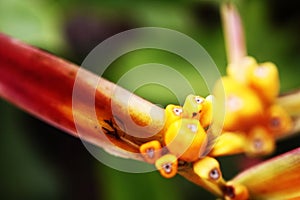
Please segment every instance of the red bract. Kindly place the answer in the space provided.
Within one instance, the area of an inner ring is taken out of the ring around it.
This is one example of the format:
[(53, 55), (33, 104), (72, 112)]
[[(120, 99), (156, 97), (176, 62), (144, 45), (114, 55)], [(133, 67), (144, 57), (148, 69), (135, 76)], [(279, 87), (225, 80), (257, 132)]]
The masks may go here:
[[(116, 131), (115, 136), (110, 134), (104, 135), (99, 125), (105, 120), (109, 120), (113, 119), (111, 108), (112, 101), (119, 111), (117, 114), (120, 119), (124, 119), (128, 114), (126, 112), (135, 106), (134, 112), (130, 112), (131, 118), (136, 122), (142, 124), (149, 124), (151, 119), (145, 110), (154, 105), (120, 88), (114, 84), (91, 73), (71, 63), (30, 46), (26, 45), (19, 41), (2, 34), (0, 34), (0, 96), (42, 120), (75, 136), (79, 137), (78, 133), (75, 126), (74, 115), (77, 119), (76, 125), (82, 130), (81, 138), (87, 141), (109, 150), (115, 150), (115, 153), (119, 152), (120, 156), (129, 157), (133, 154), (127, 154), (123, 149), (133, 152), (139, 151), (136, 147), (121, 140), (115, 138), (119, 135), (129, 137), (119, 129)], [(119, 99), (112, 99), (113, 91), (117, 89), (122, 90), (124, 96), (130, 96), (135, 105), (131, 105)], [(82, 93), (76, 101), (79, 105), (76, 110), (72, 110), (72, 97), (75, 80)], [(158, 119), (152, 119), (157, 127), (163, 124), (163, 109), (156, 107)], [(91, 108), (85, 100), (85, 95), (91, 95), (95, 96), (95, 107)], [(91, 121), (94, 109), (95, 108), (98, 119)], [(116, 145), (107, 144), (103, 139), (107, 137)], [(77, 75), (80, 68), (80, 76)], [(117, 145), (122, 148), (116, 148)], [(140, 159), (135, 156), (134, 159)]]

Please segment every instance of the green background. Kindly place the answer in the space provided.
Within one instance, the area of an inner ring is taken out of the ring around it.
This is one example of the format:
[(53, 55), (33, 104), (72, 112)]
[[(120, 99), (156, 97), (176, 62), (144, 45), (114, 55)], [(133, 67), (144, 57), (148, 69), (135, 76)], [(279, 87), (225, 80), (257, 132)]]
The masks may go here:
[[(141, 199), (145, 200), (214, 199), (212, 195), (179, 176), (169, 180), (163, 178), (156, 172), (141, 174), (131, 174), (117, 171), (102, 164), (89, 154), (82, 144), (80, 140), (66, 134), (25, 113), (7, 102), (1, 99), (0, 104), (0, 199), (86, 199), (125, 200)], [(182, 32), (199, 42), (213, 58), (221, 73), (224, 74), (226, 65), (226, 57), (219, 13), (219, 5), (221, 1), (140, 1), (142, 2), (116, 0), (110, 1), (31, 0), (27, 1), (17, 0), (0, 0), (0, 31), (80, 65), (84, 58), (97, 44), (116, 33), (133, 28), (151, 26), (169, 28)], [(300, 84), (299, 76), (300, 72), (300, 16), (295, 1), (272, 1), (251, 0), (247, 1), (235, 1), (241, 13), (246, 33), (248, 53), (260, 62), (269, 61), (276, 63), (280, 71), (281, 91), (286, 92), (299, 88)], [(117, 82), (119, 77), (132, 67), (143, 63), (154, 62), (162, 63), (176, 68), (181, 67), (187, 75), (197, 94), (206, 96), (207, 92), (200, 78), (190, 73), (186, 63), (169, 53), (152, 50), (145, 50), (130, 54), (117, 60), (104, 74), (105, 78)], [(155, 85), (148, 85), (137, 89), (136, 93), (154, 103), (164, 106), (169, 103), (177, 103), (175, 96), (166, 89)], [(248, 159), (240, 155), (220, 158), (224, 177), (228, 180), (246, 166), (256, 163), (260, 159)], [(290, 139), (279, 142), (276, 154), (284, 152), (297, 146), (299, 137)]]

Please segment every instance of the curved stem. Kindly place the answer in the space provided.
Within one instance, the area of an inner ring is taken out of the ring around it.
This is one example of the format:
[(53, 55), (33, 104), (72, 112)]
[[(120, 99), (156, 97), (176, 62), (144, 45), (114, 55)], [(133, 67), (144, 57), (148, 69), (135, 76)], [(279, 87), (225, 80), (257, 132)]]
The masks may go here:
[(244, 32), (243, 27), (240, 16), (234, 5), (231, 3), (224, 3), (221, 8), (221, 14), (223, 27), (225, 43), (226, 47), (227, 59), (228, 63), (237, 63), (239, 60), (247, 55), (246, 46), (244, 36)]
[[(147, 132), (152, 135), (160, 130), (164, 123), (164, 110), (145, 100), (92, 73), (80, 68), (73, 64), (20, 42), (7, 36), (0, 34), (0, 96), (10, 102), (23, 109), (42, 120), (73, 135), (98, 146), (121, 157), (143, 160), (138, 154), (133, 154), (129, 152), (138, 152), (138, 145), (144, 142), (143, 138), (137, 138), (125, 133), (124, 128), (119, 126), (118, 120), (125, 124), (127, 121), (132, 120), (138, 124), (147, 125), (143, 133)], [(79, 91), (75, 98), (73, 90), (75, 83)], [(123, 96), (119, 99), (114, 97), (116, 90)], [(90, 105), (89, 98), (93, 98), (94, 104)], [(112, 104), (115, 108), (117, 113), (112, 113)], [(161, 139), (160, 134), (156, 134), (156, 139)], [(122, 99), (128, 99), (131, 101), (125, 101)], [(151, 110), (151, 117), (149, 113)]]

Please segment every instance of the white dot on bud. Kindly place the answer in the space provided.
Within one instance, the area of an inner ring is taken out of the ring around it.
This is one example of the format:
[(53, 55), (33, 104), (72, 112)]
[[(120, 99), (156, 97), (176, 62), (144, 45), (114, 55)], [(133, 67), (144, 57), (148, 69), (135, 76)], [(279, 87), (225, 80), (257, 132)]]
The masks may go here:
[(198, 96), (196, 96), (195, 99), (196, 103), (200, 104), (205, 101), (204, 100), (204, 99)]
[(180, 108), (174, 108), (173, 111), (175, 114), (175, 115), (180, 116), (182, 112), (182, 109)]
[(226, 103), (226, 107), (231, 111), (233, 112), (238, 110), (242, 108), (243, 104), (243, 100), (236, 96), (232, 95), (228, 96)]
[(171, 163), (167, 163), (163, 165), (163, 167), (164, 171), (168, 174), (172, 172), (172, 164)]
[(150, 148), (146, 150), (147, 156), (150, 158), (154, 158), (154, 149), (152, 148)]
[(209, 174), (209, 177), (214, 180), (215, 180), (219, 179), (220, 175), (219, 170), (215, 168), (216, 169), (211, 170)]
[(196, 131), (197, 133), (198, 127), (197, 129), (197, 125), (193, 124), (188, 124), (187, 126), (191, 131), (195, 133)]
[(256, 77), (263, 78), (267, 76), (269, 72), (268, 68), (261, 66), (259, 67), (257, 67), (254, 72), (254, 74)]

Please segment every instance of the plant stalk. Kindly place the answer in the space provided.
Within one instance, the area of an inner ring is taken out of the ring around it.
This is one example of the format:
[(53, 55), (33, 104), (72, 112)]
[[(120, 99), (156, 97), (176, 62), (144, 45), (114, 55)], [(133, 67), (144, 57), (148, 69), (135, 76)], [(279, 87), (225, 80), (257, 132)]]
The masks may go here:
[(223, 27), (226, 50), (228, 64), (237, 63), (239, 62), (239, 60), (247, 55), (246, 45), (244, 37), (244, 32), (243, 27), (240, 16), (234, 5), (231, 3), (224, 3), (221, 7), (221, 15)]

